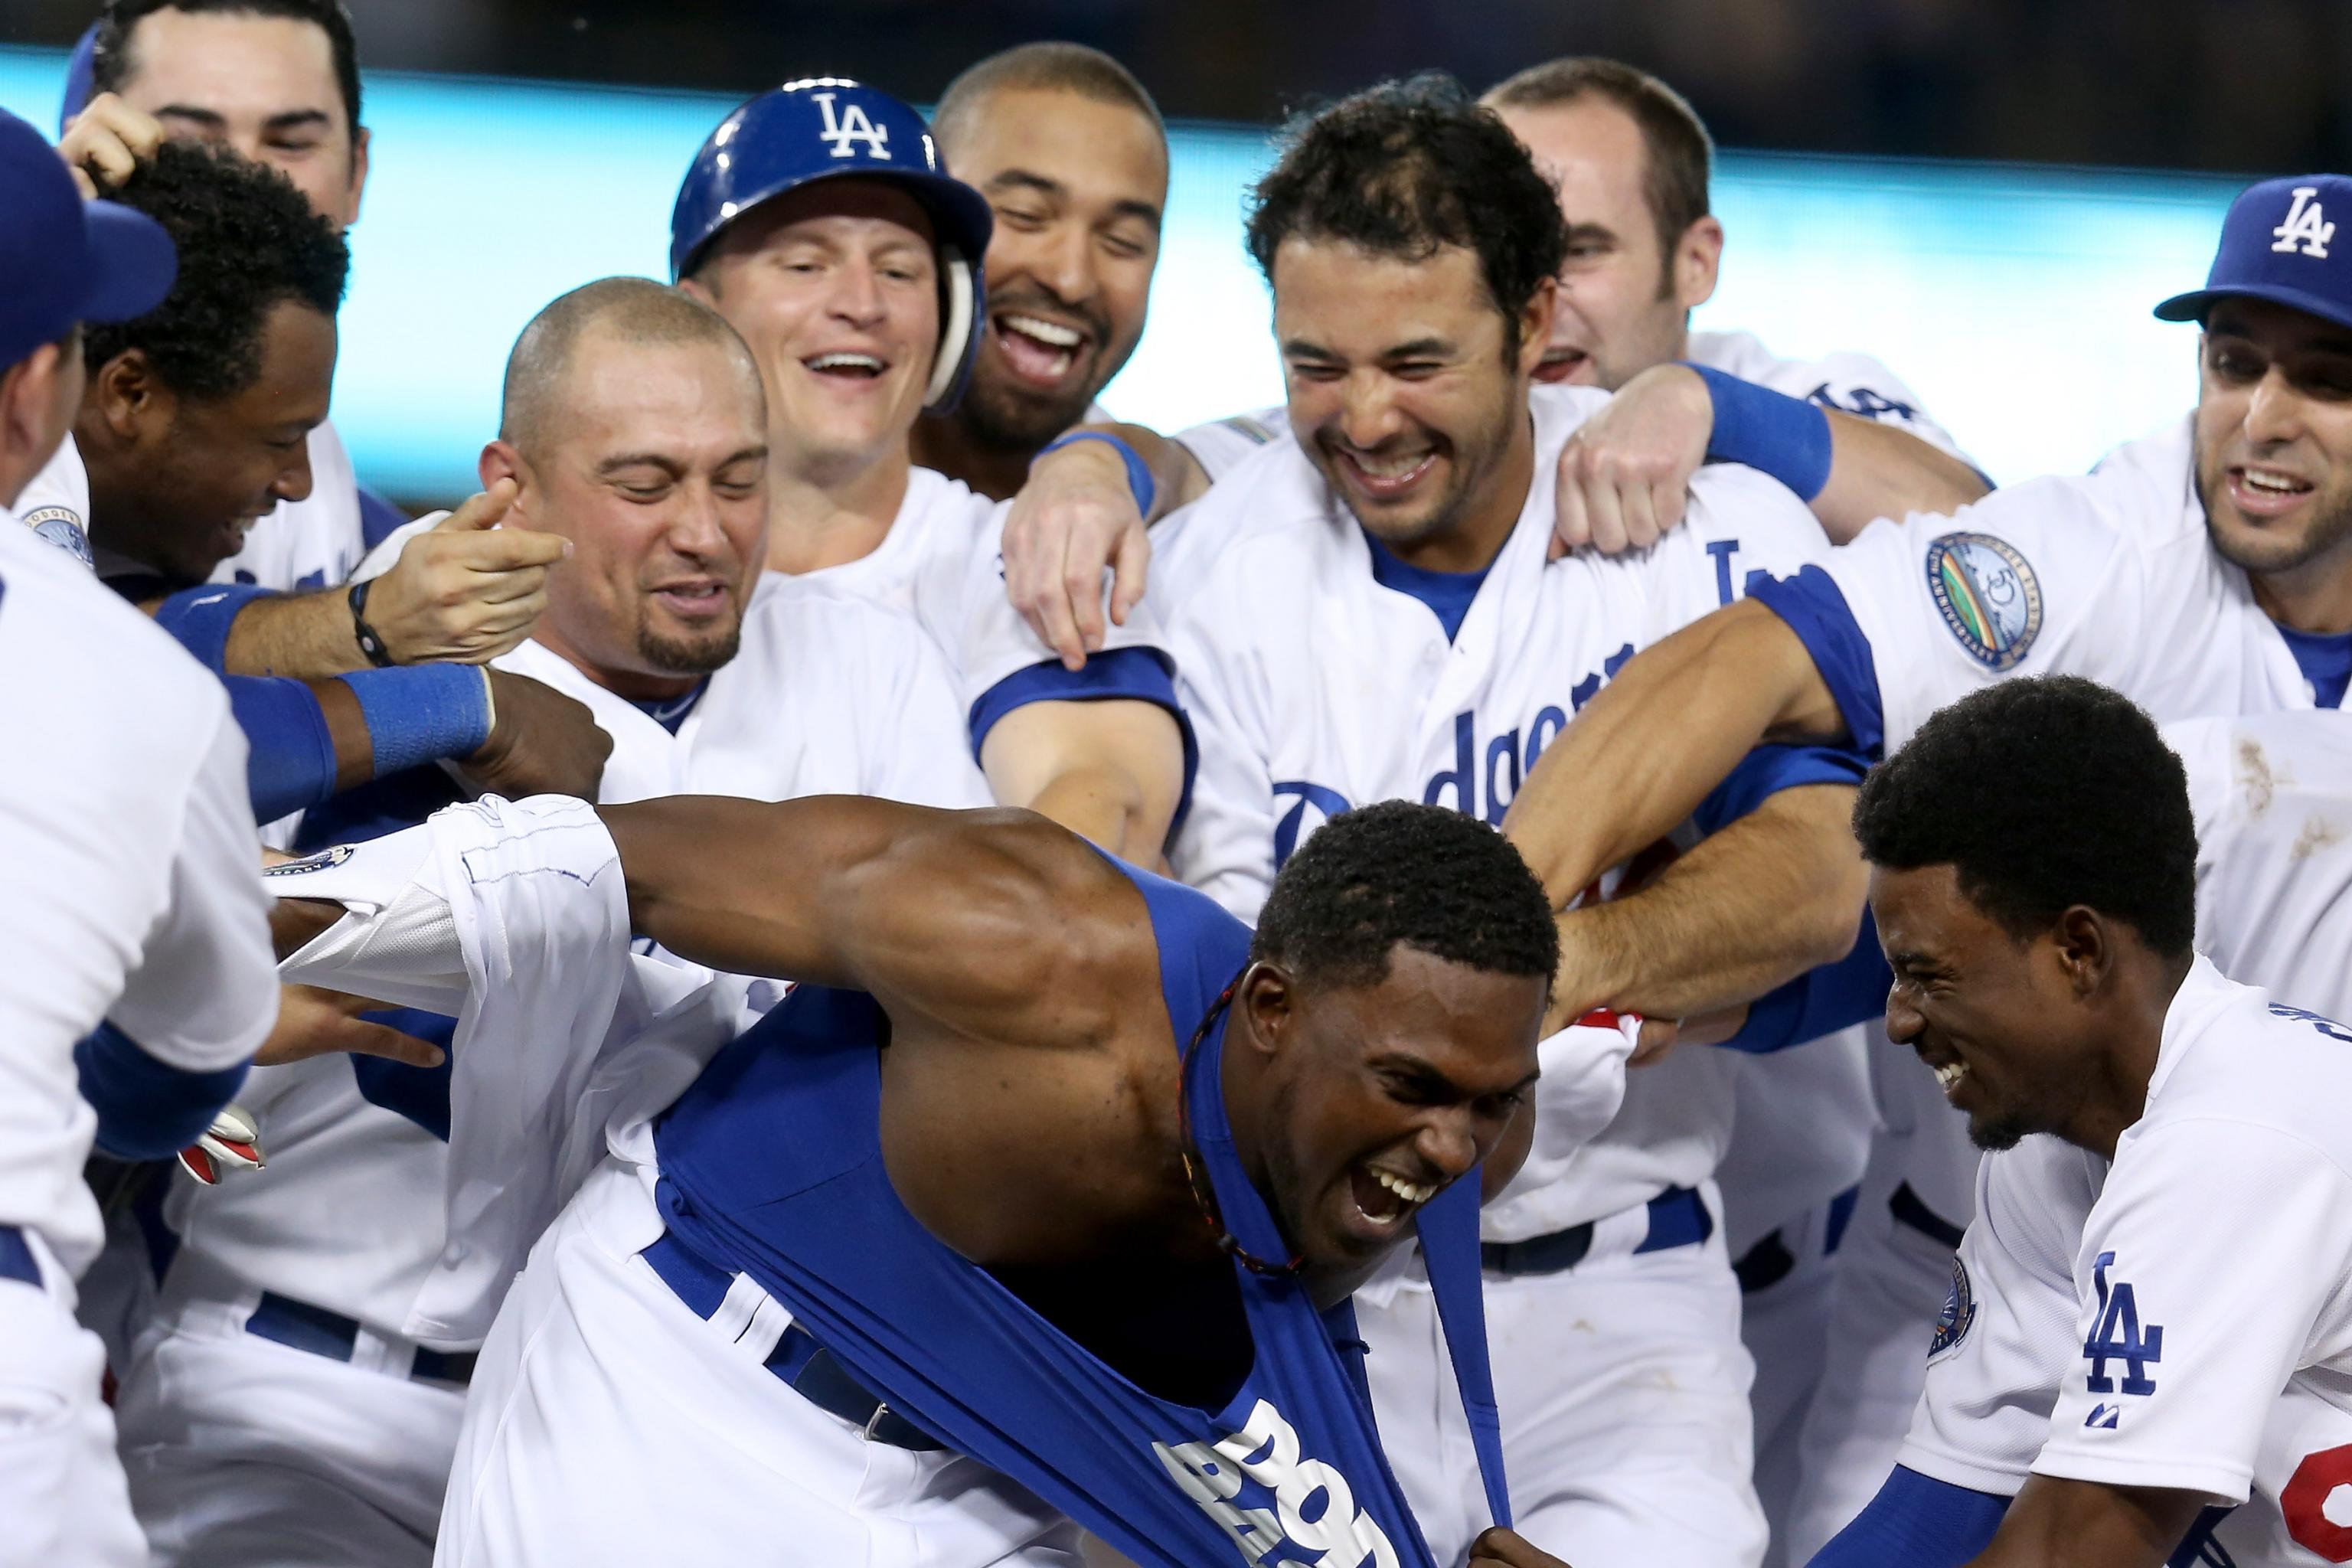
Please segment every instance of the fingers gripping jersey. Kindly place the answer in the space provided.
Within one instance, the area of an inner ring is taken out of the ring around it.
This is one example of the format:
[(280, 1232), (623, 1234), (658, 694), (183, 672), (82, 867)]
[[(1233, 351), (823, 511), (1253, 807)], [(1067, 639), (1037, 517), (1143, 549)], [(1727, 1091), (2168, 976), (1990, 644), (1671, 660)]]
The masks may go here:
[(2223, 1526), (2223, 1538), (2238, 1563), (2343, 1562), (2352, 1553), (2352, 1534), (2329, 1518), (2328, 1500), (2352, 1466), (2352, 1142), (2336, 1109), (2352, 1089), (2352, 1030), (2225, 979), (2200, 958), (2170, 1005), (2146, 1113), (2120, 1140), (2113, 1165), (2044, 1136), (1987, 1158), (1952, 1299), (1937, 1330), (1925, 1393), (1901, 1464), (1978, 1491), (2015, 1492), (2027, 1473), (2184, 1490), (2226, 1504), (2254, 1499)]
[[(1181, 691), (1201, 742), (1201, 773), (1170, 856), (1175, 873), (1244, 920), (1254, 920), (1279, 866), (1332, 814), (1380, 800), (1408, 799), (1444, 805), (1498, 825), (1524, 777), (1571, 718), (1638, 649), (1741, 595), (1753, 576), (1790, 570), (1827, 549), (1818, 523), (1789, 491), (1747, 468), (1711, 466), (1694, 479), (1685, 524), (1647, 551), (1610, 559), (1585, 552), (1547, 563), (1554, 491), (1541, 480), (1451, 639), (1427, 603), (1377, 581), (1366, 536), (1295, 443), (1276, 442), (1235, 470), (1175, 523), (1179, 536), (1155, 566), (1155, 594), (1170, 588)], [(1634, 1077), (1614, 1126), (1588, 1146), (1589, 1121), (1557, 1100), (1575, 1075), (1547, 1061), (1538, 1147), (1510, 1195), (1486, 1211), (1489, 1237), (1510, 1239), (1548, 1233), (1639, 1204), (1665, 1186), (1706, 1181), (1728, 1134), (1733, 1065), (1716, 1052), (1682, 1052)], [(1605, 399), (1577, 391), (1534, 399), (1537, 474), (1548, 474), (1572, 429)], [(1570, 1157), (1581, 1162), (1577, 1182), (1559, 1182)]]

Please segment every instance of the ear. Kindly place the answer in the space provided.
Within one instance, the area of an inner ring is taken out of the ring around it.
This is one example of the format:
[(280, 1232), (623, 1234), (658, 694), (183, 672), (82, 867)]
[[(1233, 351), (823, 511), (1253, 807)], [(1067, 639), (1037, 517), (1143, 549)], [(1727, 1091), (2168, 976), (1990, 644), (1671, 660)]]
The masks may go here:
[(363, 126), (357, 130), (352, 154), (347, 208), (342, 226), (347, 228), (357, 223), (360, 216), (365, 185), (369, 171), (372, 132)]
[(1678, 304), (1686, 312), (1706, 302), (1716, 290), (1725, 236), (1719, 221), (1711, 215), (1697, 219), (1686, 229), (1676, 245), (1673, 266), (1674, 286)]
[(84, 403), (101, 426), (120, 444), (130, 446), (154, 438), (170, 426), (176, 412), (176, 397), (155, 374), (142, 350), (132, 348), (117, 355), (93, 374)]
[(716, 291), (698, 276), (689, 276), (679, 280), (676, 286), (680, 291), (704, 304), (716, 309), (718, 305)]
[[(1247, 1026), (1242, 1034), (1252, 1050), (1269, 1058), (1279, 1052), (1295, 1021), (1296, 987), (1292, 979), (1279, 965), (1262, 961), (1251, 963), (1238, 982), (1231, 1011)], [(1229, 1029), (1228, 1043), (1234, 1038)]]
[(1557, 278), (1546, 277), (1521, 309), (1518, 318), (1519, 334), (1517, 370), (1522, 377), (1531, 377), (1549, 345), (1549, 335), (1558, 306), (1559, 285)]
[(2087, 906), (2076, 905), (2063, 910), (2050, 932), (2056, 960), (2071, 989), (2078, 998), (2091, 995), (2102, 985), (2113, 963), (2115, 933), (2105, 918)]
[(0, 472), (21, 467), (20, 481), (28, 480), (46, 464), (45, 449), (53, 445), (58, 373), (60, 356), (56, 344), (45, 343), (0, 374)]
[(487, 490), (502, 479), (511, 479), (517, 486), (517, 495), (512, 510), (519, 521), (538, 510), (535, 476), (527, 461), (513, 444), (501, 437), (488, 443), (481, 451), (478, 463), (478, 472), (483, 490)]

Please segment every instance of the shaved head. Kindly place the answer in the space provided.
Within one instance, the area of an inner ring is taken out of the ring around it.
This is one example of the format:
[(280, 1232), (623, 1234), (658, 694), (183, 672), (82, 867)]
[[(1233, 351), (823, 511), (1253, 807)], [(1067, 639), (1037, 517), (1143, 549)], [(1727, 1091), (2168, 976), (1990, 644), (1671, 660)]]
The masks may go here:
[(933, 115), (932, 130), (953, 174), (958, 153), (983, 100), (998, 91), (1064, 91), (1099, 102), (1130, 109), (1150, 121), (1165, 151), (1165, 127), (1152, 97), (1126, 68), (1102, 51), (1075, 43), (1047, 41), (1019, 45), (981, 60), (958, 76), (942, 93)]
[(551, 301), (525, 328), (511, 351), (505, 373), (499, 437), (530, 458), (561, 437), (570, 390), (567, 378), (582, 344), (590, 339), (631, 346), (707, 344), (732, 361), (764, 427), (765, 399), (756, 363), (737, 332), (716, 310), (676, 289), (643, 278), (614, 277), (583, 285)]

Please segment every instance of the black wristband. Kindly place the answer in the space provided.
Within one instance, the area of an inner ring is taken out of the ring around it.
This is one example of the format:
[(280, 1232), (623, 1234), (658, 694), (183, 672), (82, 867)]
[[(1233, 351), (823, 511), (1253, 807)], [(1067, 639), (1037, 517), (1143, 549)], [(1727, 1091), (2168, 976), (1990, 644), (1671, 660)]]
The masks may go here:
[(358, 647), (373, 666), (382, 668), (393, 667), (395, 661), (383, 638), (364, 618), (364, 610), (373, 579), (352, 584), (347, 597), (352, 618), (353, 632)]

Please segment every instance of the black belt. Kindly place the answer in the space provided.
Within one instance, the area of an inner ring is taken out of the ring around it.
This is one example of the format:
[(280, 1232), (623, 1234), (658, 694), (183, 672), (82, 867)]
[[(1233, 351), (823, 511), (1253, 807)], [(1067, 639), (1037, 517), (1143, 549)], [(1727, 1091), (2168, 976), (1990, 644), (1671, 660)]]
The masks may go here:
[[(1513, 1276), (1539, 1276), (1560, 1272), (1578, 1265), (1590, 1251), (1595, 1225), (1589, 1221), (1558, 1232), (1517, 1242), (1482, 1242), (1481, 1261), (1485, 1269)], [(1713, 1233), (1714, 1221), (1699, 1194), (1692, 1188), (1673, 1187), (1648, 1200), (1648, 1232), (1635, 1253), (1647, 1253), (1706, 1241)]]
[[(787, 1327), (763, 1363), (769, 1371), (809, 1402), (861, 1429), (866, 1438), (913, 1452), (940, 1451), (947, 1446), (894, 1411), (863, 1386), (834, 1355), (796, 1322)], [(703, 1260), (667, 1231), (640, 1254), (679, 1300), (707, 1321), (721, 1305), (735, 1276)]]
[(1921, 1200), (1908, 1183), (1899, 1184), (1888, 1201), (1890, 1211), (1896, 1221), (1937, 1241), (1948, 1248), (1957, 1249), (1963, 1238), (1963, 1229), (1938, 1215)]
[(15, 1225), (0, 1225), (0, 1278), (16, 1280), (40, 1288), (43, 1284), (37, 1263), (31, 1251), (23, 1230)]
[[(245, 1324), (246, 1331), (280, 1344), (333, 1360), (350, 1363), (362, 1325), (353, 1318), (266, 1291)], [(469, 1384), (478, 1360), (477, 1352), (444, 1352), (418, 1345), (407, 1373), (411, 1379), (463, 1386)]]

